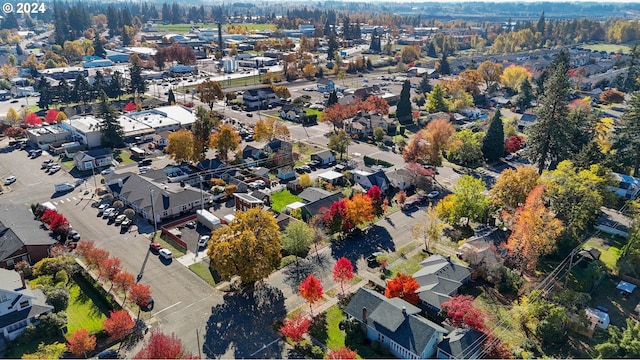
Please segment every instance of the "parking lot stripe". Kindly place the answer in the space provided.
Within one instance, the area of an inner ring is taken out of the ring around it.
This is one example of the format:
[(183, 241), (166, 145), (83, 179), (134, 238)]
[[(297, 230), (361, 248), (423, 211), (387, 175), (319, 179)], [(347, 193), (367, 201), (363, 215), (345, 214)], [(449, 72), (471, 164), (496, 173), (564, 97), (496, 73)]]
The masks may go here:
[(72, 197), (72, 198), (75, 202), (77, 199), (76, 197)]
[(180, 301), (163, 309), (155, 313), (154, 316), (156, 316), (161, 313), (175, 306), (179, 305), (182, 301)]
[(62, 200), (58, 201), (62, 204), (64, 203), (64, 200)]

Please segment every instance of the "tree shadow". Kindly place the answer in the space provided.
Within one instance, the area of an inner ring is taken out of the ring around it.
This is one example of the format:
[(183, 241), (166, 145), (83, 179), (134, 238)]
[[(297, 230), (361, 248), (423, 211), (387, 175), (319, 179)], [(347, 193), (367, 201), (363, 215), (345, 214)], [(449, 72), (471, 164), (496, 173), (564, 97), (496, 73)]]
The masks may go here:
[(203, 352), (209, 358), (219, 358), (225, 356), (228, 350), (232, 349), (234, 358), (282, 358), (283, 345), (280, 341), (267, 347), (276, 337), (273, 333), (273, 323), (287, 314), (284, 303), (284, 296), (280, 290), (263, 283), (258, 283), (253, 286), (248, 286), (239, 291), (224, 295), (224, 302), (212, 308), (211, 314), (206, 326), (205, 341), (203, 345)]
[(387, 229), (378, 225), (373, 225), (368, 230), (357, 235), (353, 235), (344, 240), (331, 243), (332, 258), (336, 258), (345, 257), (350, 260), (354, 267), (354, 271), (357, 271), (357, 261), (361, 258), (365, 258), (377, 251), (383, 251), (392, 252), (396, 250), (395, 245)]
[(284, 269), (283, 273), (285, 276), (284, 283), (291, 286), (292, 290), (297, 293), (299, 286), (309, 274), (315, 273), (317, 266), (313, 262), (306, 259), (299, 259), (297, 263), (292, 264)]

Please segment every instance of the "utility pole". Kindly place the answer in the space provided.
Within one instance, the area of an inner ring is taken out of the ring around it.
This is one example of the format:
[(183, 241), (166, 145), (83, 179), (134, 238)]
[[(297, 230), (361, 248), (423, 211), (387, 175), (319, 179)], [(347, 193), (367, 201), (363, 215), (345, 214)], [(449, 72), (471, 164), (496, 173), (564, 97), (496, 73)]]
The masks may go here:
[[(154, 199), (153, 194), (154, 196), (154, 192), (153, 187), (149, 186), (149, 190), (151, 203), (152, 214), (154, 227), (154, 237), (157, 231), (157, 224), (155, 215), (154, 204), (153, 206)], [(151, 250), (150, 246), (147, 250), (147, 252), (139, 273), (136, 278), (138, 283), (141, 279), (142, 279), (145, 267), (151, 251)]]

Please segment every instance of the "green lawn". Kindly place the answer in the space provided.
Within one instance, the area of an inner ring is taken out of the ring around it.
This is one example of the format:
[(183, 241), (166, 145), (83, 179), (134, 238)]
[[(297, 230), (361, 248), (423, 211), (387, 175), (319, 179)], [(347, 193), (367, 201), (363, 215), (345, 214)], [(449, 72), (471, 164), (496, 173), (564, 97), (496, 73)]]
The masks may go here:
[(398, 273), (402, 273), (412, 275), (423, 267), (419, 263), (424, 260), (428, 255), (428, 254), (421, 251), (402, 262), (396, 266), (389, 269), (391, 271), (391, 275), (388, 277), (394, 277)]
[(286, 205), (290, 204), (297, 201), (301, 201), (303, 199), (298, 196), (293, 194), (288, 190), (284, 190), (279, 192), (271, 194), (272, 205), (271, 205), (274, 210), (278, 212), (282, 212), (285, 209)]
[(66, 311), (68, 316), (67, 336), (81, 328), (87, 329), (91, 333), (95, 333), (103, 329), (103, 323), (110, 308), (106, 302), (87, 284), (80, 284), (72, 283), (70, 290), (70, 300), (69, 305)]
[(320, 111), (316, 109), (305, 108), (304, 110), (306, 115), (314, 115), (314, 113), (317, 117), (317, 121), (320, 122), (321, 122), (322, 116), (322, 111)]
[(601, 255), (600, 259), (605, 265), (609, 271), (613, 271), (617, 269), (616, 264), (621, 255), (625, 245), (626, 240), (618, 237), (611, 236), (607, 236), (603, 234), (603, 236), (590, 238), (584, 247), (592, 247), (601, 251)]
[(172, 252), (174, 257), (180, 257), (186, 254), (186, 250), (176, 244), (172, 240), (162, 236), (162, 232), (158, 231), (153, 237), (153, 241), (159, 243), (163, 248), (167, 248)]
[(212, 286), (216, 286), (216, 281), (212, 272), (210, 268), (205, 264), (201, 262), (197, 262), (189, 266), (189, 269), (208, 283)]
[(120, 150), (116, 150), (114, 153), (114, 159), (119, 157), (121, 159), (117, 161), (119, 161), (121, 165), (134, 164), (136, 161), (131, 158), (131, 154), (127, 151)]
[(622, 53), (628, 54), (630, 51), (631, 47), (627, 45), (619, 44), (603, 43), (599, 43), (601, 44), (594, 44), (582, 45), (583, 48), (593, 50), (599, 51), (614, 52), (618, 53), (618, 52), (622, 51)]

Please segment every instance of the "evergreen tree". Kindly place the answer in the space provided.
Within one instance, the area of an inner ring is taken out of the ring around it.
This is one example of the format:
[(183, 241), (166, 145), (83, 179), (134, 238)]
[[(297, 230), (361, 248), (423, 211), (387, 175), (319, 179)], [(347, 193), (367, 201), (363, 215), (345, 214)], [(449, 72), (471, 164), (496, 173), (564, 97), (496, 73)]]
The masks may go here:
[(624, 165), (633, 166), (634, 171), (632, 175), (638, 177), (640, 168), (640, 92), (635, 92), (632, 97), (629, 103), (629, 107), (622, 117), (621, 121), (615, 126), (615, 136), (613, 146), (615, 150), (615, 157), (617, 161)]
[(101, 94), (103, 91), (106, 92), (108, 88), (108, 84), (105, 79), (104, 76), (101, 71), (96, 71), (96, 75), (95, 75), (93, 84), (91, 86), (92, 89), (91, 94), (91, 100), (97, 99)]
[(380, 53), (382, 49), (381, 48), (381, 41), (380, 36), (377, 32), (377, 28), (374, 28), (374, 30), (371, 37), (370, 51), (373, 53)]
[(139, 65), (135, 64), (130, 68), (130, 80), (129, 93), (133, 94), (137, 92), (141, 97), (145, 93), (147, 89), (147, 85), (141, 73), (143, 69)]
[(530, 107), (531, 102), (534, 98), (533, 94), (533, 90), (531, 84), (526, 77), (522, 82), (520, 86), (520, 91), (516, 100), (516, 104), (515, 105), (524, 111), (526, 108)]
[(438, 58), (437, 53), (434, 45), (433, 42), (429, 42), (427, 49), (427, 56), (433, 58)]
[(0, 25), (0, 29), (4, 30), (19, 29), (19, 27), (17, 19), (14, 13), (10, 12), (5, 14)]
[(505, 151), (504, 132), (503, 124), (500, 110), (498, 109), (491, 120), (490, 124), (482, 145), (482, 152), (485, 158), (489, 162), (494, 162), (504, 155)]
[(331, 33), (328, 40), (328, 48), (327, 59), (330, 60), (334, 60), (335, 58), (335, 53), (338, 48), (338, 42), (337, 42), (335, 33)]
[(38, 81), (36, 88), (40, 94), (38, 102), (38, 106), (43, 109), (48, 109), (51, 104), (52, 104), (53, 100), (53, 93), (52, 88), (48, 81), (42, 76)]
[(422, 94), (425, 94), (432, 91), (432, 87), (429, 81), (429, 78), (427, 73), (425, 73), (424, 75), (423, 73), (422, 79), (419, 85), (419, 88)]
[(438, 70), (441, 75), (449, 75), (451, 72), (449, 63), (447, 57), (446, 53), (443, 53), (441, 60), (440, 59)]
[(24, 52), (20, 44), (16, 44), (16, 55), (21, 56), (25, 53)]
[(536, 31), (540, 33), (544, 36), (545, 30), (545, 15), (544, 11), (543, 11), (540, 17), (536, 26)]
[(71, 96), (71, 100), (75, 102), (81, 102), (85, 103), (91, 100), (91, 87), (86, 78), (82, 74), (78, 74), (74, 82)]
[(573, 131), (570, 124), (566, 121), (568, 113), (568, 99), (570, 86), (568, 73), (569, 65), (569, 53), (563, 49), (554, 59), (551, 66), (551, 75), (544, 84), (545, 90), (539, 101), (540, 105), (537, 109), (537, 121), (528, 128), (529, 152), (531, 158), (537, 165), (540, 173), (547, 168), (553, 168), (561, 161), (567, 159), (572, 146), (570, 142)]
[(71, 88), (66, 79), (62, 78), (59, 82), (57, 87), (55, 89), (55, 93), (59, 101), (65, 104), (67, 104), (72, 101), (71, 98)]
[(174, 105), (176, 104), (176, 100), (175, 95), (172, 89), (171, 88), (168, 92), (168, 102), (170, 105)]
[(124, 80), (121, 73), (119, 71), (115, 71), (112, 75), (111, 79), (109, 82), (108, 89), (107, 93), (110, 98), (116, 98), (119, 100), (121, 95), (125, 92), (123, 91), (124, 85)]
[(100, 57), (104, 59), (105, 57), (106, 59), (106, 50), (104, 49), (104, 45), (102, 41), (100, 40), (99, 36), (96, 36), (93, 42), (94, 52), (95, 55)]
[(102, 119), (100, 125), (100, 129), (102, 133), (102, 144), (108, 147), (115, 147), (123, 144), (124, 132), (117, 118), (118, 118), (117, 111), (109, 101), (107, 97), (106, 93), (102, 92), (100, 102), (97, 111), (98, 118)]
[(412, 113), (410, 98), (410, 88), (411, 88), (409, 80), (405, 80), (401, 91), (399, 100), (397, 105), (396, 116), (400, 123), (404, 124), (408, 124), (412, 122)]
[(338, 103), (337, 91), (335, 90), (333, 90), (330, 94), (326, 106), (327, 108), (337, 103)]
[(625, 77), (622, 86), (621, 90), (625, 92), (632, 92), (640, 89), (640, 87), (637, 80), (640, 75), (640, 48), (637, 44), (632, 47), (630, 53), (629, 66)]
[(210, 137), (218, 118), (213, 117), (214, 112), (208, 111), (203, 106), (199, 106), (196, 110), (196, 120), (193, 125), (192, 130), (194, 137), (194, 152), (198, 154), (200, 159), (204, 159), (207, 151), (209, 149)]
[(325, 22), (323, 30), (323, 34), (326, 36), (331, 36), (329, 35), (333, 33), (332, 32), (331, 25), (327, 16), (327, 20)]

